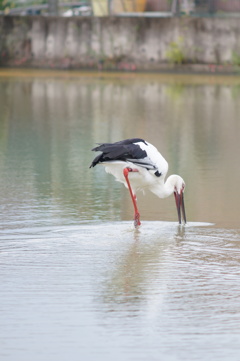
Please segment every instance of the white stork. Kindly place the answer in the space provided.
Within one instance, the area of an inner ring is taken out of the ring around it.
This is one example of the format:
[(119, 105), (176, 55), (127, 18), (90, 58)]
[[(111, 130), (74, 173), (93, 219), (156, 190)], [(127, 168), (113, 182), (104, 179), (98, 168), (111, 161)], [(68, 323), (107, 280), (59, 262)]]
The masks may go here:
[(178, 175), (172, 175), (167, 178), (166, 183), (164, 180), (168, 170), (168, 163), (153, 145), (142, 139), (138, 138), (132, 138), (113, 143), (102, 143), (91, 150), (102, 152), (92, 162), (90, 168), (100, 164), (104, 165), (106, 172), (115, 176), (116, 180), (124, 184), (129, 190), (134, 208), (134, 223), (135, 227), (140, 226), (140, 214), (137, 205), (136, 192), (140, 190), (149, 190), (161, 198), (165, 198), (174, 193), (178, 215), (179, 224), (183, 221), (186, 225), (186, 218), (184, 202), (185, 181)]

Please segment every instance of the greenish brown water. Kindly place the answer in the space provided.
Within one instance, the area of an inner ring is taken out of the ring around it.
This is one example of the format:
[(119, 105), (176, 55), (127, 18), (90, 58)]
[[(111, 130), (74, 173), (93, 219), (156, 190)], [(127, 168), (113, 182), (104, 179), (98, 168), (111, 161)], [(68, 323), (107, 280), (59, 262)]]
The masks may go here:
[[(0, 70), (0, 148), (1, 226), (0, 245), (1, 283), (0, 318), (1, 359), (5, 361), (28, 360), (151, 360), (239, 360), (240, 354), (239, 268), (240, 264), (240, 191), (239, 145), (240, 141), (240, 77), (115, 74)], [(155, 145), (169, 162), (169, 173), (181, 174), (186, 183), (185, 199), (188, 222), (186, 227), (179, 227), (173, 198), (161, 200), (150, 194), (138, 196), (143, 226), (136, 232), (132, 225), (133, 210), (127, 190), (100, 167), (88, 169), (94, 154), (90, 151), (97, 142), (115, 141), (131, 137), (141, 137)]]

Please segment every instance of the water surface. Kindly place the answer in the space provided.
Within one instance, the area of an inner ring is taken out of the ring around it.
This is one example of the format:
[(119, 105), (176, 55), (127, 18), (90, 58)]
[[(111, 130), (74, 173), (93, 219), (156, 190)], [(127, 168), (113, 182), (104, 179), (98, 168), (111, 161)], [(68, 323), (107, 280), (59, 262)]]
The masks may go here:
[[(0, 241), (1, 283), (0, 318), (1, 360), (121, 360), (240, 360), (240, 312), (239, 308), (240, 244), (239, 218), (240, 210), (240, 169), (238, 162), (240, 135), (240, 77), (199, 77), (168, 75), (92, 74), (72, 72), (0, 71), (0, 148), (1, 226)], [(136, 231), (132, 223), (133, 211), (128, 192), (100, 167), (88, 169), (94, 155), (90, 150), (98, 142), (115, 141), (131, 137), (142, 137), (156, 145), (169, 163), (169, 173), (181, 174), (187, 184), (185, 198), (188, 223), (187, 227), (178, 227), (173, 197), (162, 201), (150, 194), (138, 196), (143, 225)]]

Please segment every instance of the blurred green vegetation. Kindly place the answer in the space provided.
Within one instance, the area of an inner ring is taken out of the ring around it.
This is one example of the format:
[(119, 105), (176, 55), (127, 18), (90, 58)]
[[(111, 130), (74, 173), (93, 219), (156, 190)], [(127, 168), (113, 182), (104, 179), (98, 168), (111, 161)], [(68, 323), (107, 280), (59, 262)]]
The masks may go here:
[(240, 65), (240, 54), (235, 51), (234, 53), (233, 51), (232, 58), (232, 64), (239, 67)]
[(185, 61), (185, 57), (183, 47), (184, 43), (184, 39), (183, 38), (179, 36), (177, 40), (170, 43), (169, 46), (169, 47), (166, 53), (166, 56), (170, 63), (179, 65), (184, 63)]
[(0, 0), (0, 11), (5, 11), (6, 9), (14, 7), (15, 5), (12, 1), (6, 0)]
[(4, 11), (6, 14), (11, 9), (26, 6), (37, 5), (41, 4), (45, 4), (48, 2), (45, 0), (29, 0), (25, 2), (16, 1), (8, 0), (0, 0), (0, 11)]

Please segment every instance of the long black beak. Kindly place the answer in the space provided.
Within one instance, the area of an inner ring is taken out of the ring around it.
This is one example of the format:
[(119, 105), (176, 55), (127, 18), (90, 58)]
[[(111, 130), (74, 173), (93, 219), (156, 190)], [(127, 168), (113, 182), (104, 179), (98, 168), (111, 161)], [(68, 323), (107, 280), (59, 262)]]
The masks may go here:
[(183, 221), (185, 225), (187, 223), (186, 218), (185, 208), (184, 201), (184, 195), (182, 191), (180, 192), (182, 193), (174, 192), (174, 193), (176, 204), (177, 209), (178, 217), (179, 224), (182, 224), (182, 220)]

